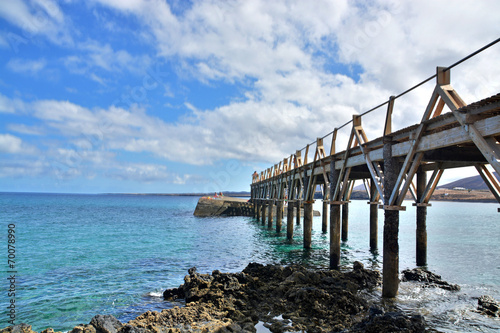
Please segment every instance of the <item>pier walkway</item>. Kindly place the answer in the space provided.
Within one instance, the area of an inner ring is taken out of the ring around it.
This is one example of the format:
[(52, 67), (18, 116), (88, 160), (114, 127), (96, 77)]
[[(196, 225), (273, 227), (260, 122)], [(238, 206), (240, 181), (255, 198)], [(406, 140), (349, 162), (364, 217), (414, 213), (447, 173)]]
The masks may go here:
[[(407, 193), (411, 193), (416, 211), (417, 265), (427, 265), (427, 242), (426, 217), (430, 199), (445, 169), (473, 166), (477, 170), (500, 204), (500, 184), (490, 169), (500, 173), (500, 94), (469, 104), (465, 103), (451, 84), (450, 73), (453, 67), (499, 41), (499, 39), (449, 67), (438, 67), (435, 75), (416, 86), (397, 96), (391, 96), (388, 101), (360, 115), (354, 115), (352, 120), (267, 169), (253, 176), (251, 187), (251, 200), (254, 210), (254, 216), (259, 219), (272, 221), (276, 211), (276, 221), (281, 224), (284, 200), (288, 199), (287, 238), (293, 238), (293, 208), (303, 206), (304, 248), (311, 248), (312, 206), (318, 185), (323, 193), (323, 232), (327, 231), (329, 209), (330, 253), (330, 268), (339, 268), (341, 239), (347, 241), (348, 229), (348, 209), (354, 181), (362, 180), (370, 196), (370, 249), (377, 249), (378, 208), (384, 210), (383, 255), (383, 297), (397, 296), (399, 285), (399, 246), (398, 242), (399, 212), (406, 210), (403, 201)], [(397, 131), (392, 131), (392, 116), (397, 98), (435, 78), (436, 82), (426, 108), (420, 111), (422, 118), (419, 123)], [(381, 137), (372, 140), (368, 139), (362, 124), (363, 116), (382, 106), (387, 106)], [(349, 125), (351, 129), (346, 149), (336, 152), (337, 133), (340, 129)], [(328, 137), (331, 141), (329, 152), (325, 150), (324, 141)], [(300, 212), (294, 216), (300, 222)], [(313, 153), (314, 157), (309, 161), (308, 156)]]

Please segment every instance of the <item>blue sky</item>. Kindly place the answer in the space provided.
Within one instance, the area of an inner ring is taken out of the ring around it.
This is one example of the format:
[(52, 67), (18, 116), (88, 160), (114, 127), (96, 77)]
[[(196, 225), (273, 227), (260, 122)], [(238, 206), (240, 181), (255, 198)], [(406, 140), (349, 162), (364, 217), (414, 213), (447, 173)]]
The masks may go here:
[[(0, 191), (70, 192), (83, 193), (121, 192), (203, 192), (248, 190), (252, 172), (263, 170), (347, 121), (356, 113), (361, 113), (433, 74), (436, 66), (447, 66), (498, 37), (498, 14), (500, 5), (497, 1), (450, 1), (372, 1), (368, 3), (353, 1), (188, 1), (92, 0), (86, 1), (10, 0), (0, 2)], [(453, 70), (451, 82), (467, 103), (498, 93), (499, 83), (499, 47), (494, 47)], [(396, 129), (418, 122), (433, 88), (432, 82), (397, 101), (393, 124)], [(362, 120), (370, 139), (380, 136), (384, 109)], [(474, 174), (467, 170), (445, 171), (443, 182)], [(345, 148), (345, 138), (339, 133), (337, 152)]]

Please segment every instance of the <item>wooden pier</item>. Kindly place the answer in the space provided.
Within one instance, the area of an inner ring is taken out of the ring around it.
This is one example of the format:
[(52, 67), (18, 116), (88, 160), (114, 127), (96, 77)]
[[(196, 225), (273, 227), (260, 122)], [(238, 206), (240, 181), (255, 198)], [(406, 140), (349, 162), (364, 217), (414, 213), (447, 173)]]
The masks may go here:
[[(370, 249), (376, 249), (378, 245), (377, 234), (378, 218), (377, 209), (384, 209), (383, 256), (383, 297), (393, 297), (397, 295), (399, 286), (399, 252), (398, 235), (400, 211), (404, 211), (403, 201), (408, 191), (412, 195), (416, 209), (417, 265), (427, 265), (427, 242), (426, 217), (430, 199), (445, 169), (474, 166), (500, 204), (500, 184), (487, 166), (491, 166), (500, 175), (500, 94), (467, 105), (452, 86), (450, 79), (451, 67), (438, 67), (435, 75), (436, 83), (426, 108), (420, 111), (422, 118), (420, 123), (392, 132), (392, 117), (397, 97), (392, 97), (381, 106), (387, 105), (384, 130), (379, 138), (369, 141), (362, 125), (363, 115), (354, 115), (351, 121), (342, 127), (352, 124), (347, 146), (344, 151), (336, 152), (337, 133), (339, 128), (310, 144), (259, 174), (254, 174), (251, 186), (251, 197), (255, 216), (261, 215), (264, 222), (266, 208), (281, 204), (287, 198), (289, 211), (300, 205), (304, 206), (304, 248), (311, 248), (312, 208), (315, 190), (320, 185), (323, 193), (323, 232), (327, 230), (326, 212), (330, 211), (330, 268), (338, 268), (340, 264), (340, 243), (348, 238), (348, 216), (349, 202), (355, 180), (363, 180), (369, 193)], [(287, 235), (293, 236), (293, 217), (287, 219)], [(331, 135), (330, 153), (325, 152), (323, 141)], [(309, 149), (314, 155), (312, 161), (308, 161)], [(301, 215), (297, 214), (297, 224)], [(268, 223), (272, 223), (271, 215)]]

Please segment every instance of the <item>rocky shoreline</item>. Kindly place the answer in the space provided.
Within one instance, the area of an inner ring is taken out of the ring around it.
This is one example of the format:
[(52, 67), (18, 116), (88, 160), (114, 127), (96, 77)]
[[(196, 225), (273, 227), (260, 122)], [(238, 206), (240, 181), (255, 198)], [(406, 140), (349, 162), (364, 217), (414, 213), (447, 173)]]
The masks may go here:
[[(124, 325), (111, 315), (96, 315), (89, 324), (76, 325), (69, 333), (142, 333), (153, 332), (157, 333), (178, 332), (256, 332), (256, 326), (262, 325), (272, 332), (426, 332), (426, 324), (423, 316), (398, 312), (387, 312), (375, 305), (372, 291), (381, 284), (380, 272), (367, 270), (357, 261), (352, 271), (344, 272), (333, 270), (313, 270), (297, 265), (289, 266), (250, 264), (240, 273), (222, 273), (216, 270), (209, 274), (199, 274), (194, 267), (190, 269), (184, 279), (184, 284), (176, 288), (166, 290), (163, 295), (166, 301), (185, 301), (185, 306), (166, 309), (160, 312), (148, 311)], [(449, 290), (459, 290), (458, 286), (446, 283), (436, 274), (420, 269), (402, 272), (404, 280), (423, 284), (423, 287), (437, 287)], [(479, 300), (478, 311), (490, 316), (500, 316), (499, 303), (492, 298), (484, 297)], [(22, 324), (2, 329), (0, 333), (34, 333), (29, 325)], [(53, 329), (46, 329), (40, 333), (53, 333)]]

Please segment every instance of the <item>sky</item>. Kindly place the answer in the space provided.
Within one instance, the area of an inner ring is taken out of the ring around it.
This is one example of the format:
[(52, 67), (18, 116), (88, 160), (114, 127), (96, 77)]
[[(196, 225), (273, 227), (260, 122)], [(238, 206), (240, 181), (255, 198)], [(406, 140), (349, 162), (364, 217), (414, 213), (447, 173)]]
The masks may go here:
[[(435, 73), (437, 66), (448, 66), (500, 36), (500, 1), (375, 1), (317, 0), (313, 1), (263, 0), (218, 1), (154, 0), (11, 0), (0, 2), (0, 192), (112, 193), (180, 193), (230, 191), (248, 191), (253, 171), (261, 171), (277, 163), (361, 113), (402, 92)], [(452, 85), (467, 104), (497, 94), (500, 86), (500, 43), (452, 70)], [(435, 84), (431, 82), (395, 101), (392, 129), (402, 128), (420, 121)], [(386, 108), (381, 108), (362, 118), (369, 139), (381, 137)], [(440, 184), (475, 173), (463, 170), (446, 170)], [(347, 125), (338, 135), (335, 150), (345, 150), (350, 129)], [(329, 150), (330, 142), (327, 136), (324, 147)]]

